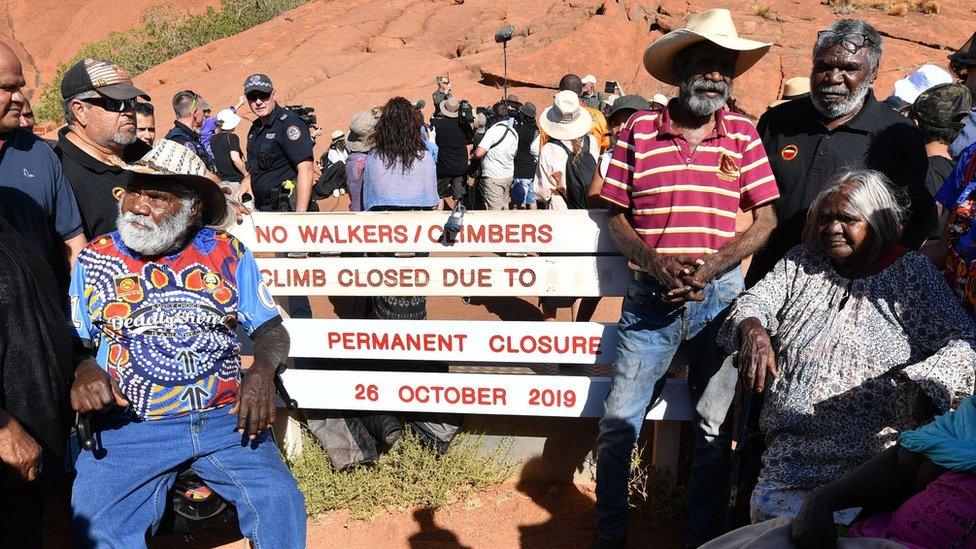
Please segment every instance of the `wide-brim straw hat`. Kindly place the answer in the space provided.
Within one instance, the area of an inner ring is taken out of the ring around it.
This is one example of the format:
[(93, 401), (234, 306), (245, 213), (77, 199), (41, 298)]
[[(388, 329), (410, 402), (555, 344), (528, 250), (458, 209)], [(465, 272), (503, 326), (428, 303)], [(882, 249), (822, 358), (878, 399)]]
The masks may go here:
[(123, 166), (130, 174), (129, 184), (145, 182), (166, 187), (187, 189), (191, 191), (199, 197), (203, 205), (202, 212), (202, 223), (208, 226), (222, 226), (227, 220), (228, 211), (226, 195), (218, 184), (206, 177), (206, 167), (197, 155), (182, 144), (161, 138), (147, 154), (134, 163)]
[(786, 103), (793, 100), (808, 96), (811, 88), (809, 77), (794, 77), (789, 79), (785, 82), (782, 97), (770, 104), (770, 108)]
[(564, 140), (571, 140), (579, 138), (587, 134), (592, 126), (592, 118), (589, 112), (581, 107), (579, 98), (573, 91), (565, 90), (556, 94), (553, 101), (553, 105), (543, 110), (539, 120), (539, 125), (546, 135), (555, 139)]
[(443, 100), (439, 103), (439, 109), (442, 116), (450, 118), (457, 118), (459, 115), (459, 101), (452, 96), (447, 99)]
[(722, 48), (739, 52), (733, 77), (737, 77), (757, 63), (773, 44), (746, 39), (739, 37), (729, 9), (712, 9), (692, 16), (683, 28), (672, 31), (660, 37), (645, 50), (643, 59), (645, 68), (652, 76), (667, 84), (678, 85), (674, 70), (673, 61), (676, 54), (687, 47), (706, 41), (713, 43)]

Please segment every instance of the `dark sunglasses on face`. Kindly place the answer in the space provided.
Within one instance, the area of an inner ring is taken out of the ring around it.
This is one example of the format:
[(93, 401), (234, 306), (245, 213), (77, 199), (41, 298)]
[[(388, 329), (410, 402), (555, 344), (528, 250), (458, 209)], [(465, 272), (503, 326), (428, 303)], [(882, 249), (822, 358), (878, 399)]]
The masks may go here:
[(842, 34), (827, 30), (818, 32), (817, 37), (817, 46), (820, 48), (830, 48), (839, 43), (845, 49), (851, 53), (855, 53), (862, 48), (866, 46), (873, 46), (874, 42), (865, 35), (856, 33), (846, 33)]
[(137, 100), (138, 99), (134, 98), (119, 100), (107, 97), (98, 97), (96, 98), (91, 98), (81, 99), (80, 101), (99, 107), (108, 112), (123, 113), (121, 112), (132, 111), (136, 108)]
[(247, 100), (252, 102), (259, 100), (266, 101), (270, 98), (271, 94), (267, 92), (251, 92), (246, 95)]

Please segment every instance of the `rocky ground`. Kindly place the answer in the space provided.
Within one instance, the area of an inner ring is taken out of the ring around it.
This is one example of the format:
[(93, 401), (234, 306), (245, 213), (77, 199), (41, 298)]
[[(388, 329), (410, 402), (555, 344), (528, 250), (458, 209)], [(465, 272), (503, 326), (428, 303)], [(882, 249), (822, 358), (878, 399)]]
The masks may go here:
[[(740, 35), (775, 43), (769, 54), (736, 84), (739, 105), (756, 116), (776, 97), (784, 79), (807, 72), (814, 33), (839, 16), (860, 17), (874, 23), (888, 39), (877, 88), (881, 97), (889, 94), (893, 81), (925, 62), (944, 64), (947, 53), (964, 42), (976, 27), (976, 13), (970, 0), (927, 0), (925, 8), (939, 13), (923, 15), (911, 0), (753, 0), (731, 4), (707, 0), (426, 0), (316, 0), (247, 32), (206, 45), (154, 68), (136, 79), (160, 105), (158, 127), (169, 128), (168, 100), (178, 89), (191, 88), (205, 96), (215, 107), (236, 102), (244, 77), (253, 72), (268, 72), (276, 82), (282, 101), (315, 106), (323, 128), (345, 128), (353, 111), (381, 103), (395, 94), (430, 101), (435, 74), (450, 73), (457, 93), (477, 105), (497, 101), (503, 68), (501, 47), (493, 41), (494, 32), (505, 23), (515, 25), (518, 36), (510, 43), (508, 72), (513, 92), (542, 106), (549, 102), (559, 77), (567, 72), (594, 73), (601, 81), (617, 79), (625, 91), (647, 94), (672, 91), (646, 74), (641, 65), (642, 50), (661, 33), (681, 26), (691, 13), (711, 7), (732, 7)], [(12, 43), (25, 60), (29, 86), (35, 88), (50, 78), (59, 60), (69, 57), (82, 42), (103, 38), (108, 32), (137, 24), (140, 11), (162, 0), (136, 0), (121, 3), (108, 0), (9, 0), (0, 10), (7, 24), (0, 37)], [(175, 6), (197, 12), (218, 1), (174, 0)]]

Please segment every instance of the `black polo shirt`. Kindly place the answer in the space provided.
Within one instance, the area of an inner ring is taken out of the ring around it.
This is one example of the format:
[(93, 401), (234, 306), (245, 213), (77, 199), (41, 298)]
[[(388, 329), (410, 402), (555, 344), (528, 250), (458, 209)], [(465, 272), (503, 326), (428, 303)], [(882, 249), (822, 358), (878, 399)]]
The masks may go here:
[[(69, 128), (65, 127), (59, 131), (58, 143), (54, 150), (62, 165), (62, 170), (74, 193), (82, 219), (85, 237), (90, 240), (97, 236), (115, 231), (118, 212), (118, 201), (130, 178), (130, 172), (118, 167), (105, 164), (97, 160), (68, 140), (66, 136)], [(123, 150), (123, 161), (130, 163), (139, 159), (152, 149), (139, 139)]]
[(275, 190), (281, 189), (283, 183), (288, 180), (295, 182), (297, 177), (297, 165), (303, 161), (312, 159), (314, 143), (307, 125), (294, 113), (278, 105), (272, 112), (266, 125), (260, 118), (253, 122), (248, 134), (247, 143), (247, 166), (256, 203), (260, 209), (264, 209), (263, 204)]
[(780, 191), (780, 197), (775, 203), (778, 224), (765, 248), (756, 254), (749, 269), (747, 283), (752, 284), (762, 278), (789, 249), (800, 243), (808, 209), (813, 200), (840, 169), (873, 169), (883, 172), (895, 186), (905, 191), (911, 201), (908, 225), (926, 225), (932, 221), (934, 202), (925, 185), (928, 162), (921, 133), (912, 122), (876, 100), (870, 91), (859, 114), (845, 125), (828, 133), (825, 119), (814, 107), (809, 97), (793, 100), (768, 110), (759, 120), (757, 128), (764, 145)]

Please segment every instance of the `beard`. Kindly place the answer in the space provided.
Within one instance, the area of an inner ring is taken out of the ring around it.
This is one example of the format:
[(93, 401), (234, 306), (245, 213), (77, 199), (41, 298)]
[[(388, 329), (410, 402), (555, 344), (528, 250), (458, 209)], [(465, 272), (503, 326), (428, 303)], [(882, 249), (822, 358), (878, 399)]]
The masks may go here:
[[(716, 82), (705, 79), (697, 79), (692, 76), (682, 78), (679, 84), (679, 99), (687, 110), (698, 116), (708, 116), (713, 114), (727, 103), (731, 96), (731, 86), (723, 82)], [(720, 94), (714, 97), (705, 94), (709, 91)]]
[(150, 216), (121, 211), (121, 201), (119, 206), (120, 210), (117, 225), (120, 236), (126, 247), (133, 251), (145, 256), (159, 256), (175, 252), (185, 242), (187, 235), (199, 224), (192, 211), (196, 199), (186, 198), (181, 200), (180, 210), (158, 223), (154, 222)]
[(120, 128), (111, 136), (111, 142), (116, 145), (124, 147), (133, 144), (137, 139), (137, 135), (135, 131), (129, 132), (123, 132)]
[[(810, 96), (812, 102), (815, 108), (828, 119), (833, 120), (848, 115), (862, 105), (871, 85), (870, 80), (866, 78), (853, 90), (848, 90), (844, 85), (830, 86), (822, 86), (813, 91)], [(825, 99), (822, 94), (827, 93), (847, 94), (841, 99)]]

